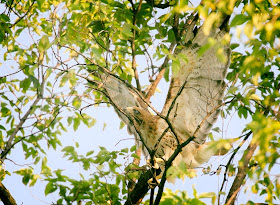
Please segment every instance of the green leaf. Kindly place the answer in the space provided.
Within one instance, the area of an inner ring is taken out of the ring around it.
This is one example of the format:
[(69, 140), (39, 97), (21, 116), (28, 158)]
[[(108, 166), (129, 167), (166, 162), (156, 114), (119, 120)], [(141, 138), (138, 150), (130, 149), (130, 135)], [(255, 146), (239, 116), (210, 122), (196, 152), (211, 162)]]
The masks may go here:
[(3, 22), (9, 22), (10, 20), (9, 16), (3, 13), (0, 15), (0, 21)]
[(182, 60), (184, 64), (188, 64), (189, 62), (189, 61), (186, 55), (181, 53), (180, 53), (177, 55), (181, 62)]
[(86, 156), (92, 155), (94, 152), (93, 150), (88, 152), (87, 151)]
[(26, 78), (20, 82), (20, 87), (22, 88), (24, 93), (27, 91), (31, 84), (31, 82), (30, 78)]
[(40, 84), (39, 80), (35, 77), (32, 75), (27, 76), (29, 77), (33, 84), (35, 88), (38, 88)]
[(130, 152), (132, 152), (136, 151), (137, 148), (135, 144), (134, 147), (133, 145), (130, 149)]
[(124, 23), (124, 25), (122, 27), (122, 33), (129, 37), (133, 37), (133, 34), (131, 30), (131, 25), (130, 25), (126, 23)]
[(218, 133), (222, 132), (221, 131), (219, 127), (216, 127), (212, 129), (214, 131)]
[(250, 17), (243, 14), (239, 14), (235, 16), (232, 21), (230, 25), (232, 27), (239, 25), (242, 25), (243, 24), (250, 19)]
[(47, 196), (49, 194), (54, 192), (55, 190), (56, 192), (57, 187), (55, 186), (54, 185), (52, 182), (50, 182), (46, 185), (45, 192), (45, 196)]
[(11, 115), (11, 111), (7, 108), (6, 107), (2, 107), (1, 110), (0, 116), (5, 117), (6, 117)]
[(212, 142), (213, 140), (214, 142), (214, 138), (212, 133), (211, 131), (208, 135), (208, 136)]
[(46, 176), (50, 176), (51, 174), (51, 170), (47, 165), (47, 159), (45, 156), (42, 161), (41, 170), (41, 174), (44, 174)]
[(30, 181), (29, 185), (30, 187), (36, 185), (34, 184), (38, 181), (36, 180), (41, 176), (37, 175), (32, 175), (31, 181)]
[(169, 29), (168, 34), (168, 42), (173, 42), (175, 39), (175, 37), (173, 29), (171, 29), (173, 28)]
[[(94, 126), (96, 123), (96, 119), (92, 118), (89, 124), (88, 125), (89, 128)], [(104, 127), (103, 126), (103, 128), (104, 128)]]
[(69, 82), (68, 80), (69, 86), (71, 88), (76, 85), (77, 81), (76, 74), (74, 69), (72, 69), (68, 71), (68, 76)]
[(2, 42), (4, 40), (5, 36), (5, 31), (4, 30), (0, 30), (0, 42)]
[(140, 159), (140, 158), (137, 154), (133, 153), (132, 155), (131, 153), (131, 157), (138, 159)]
[(0, 129), (5, 130), (7, 129), (3, 126), (1, 125), (0, 125)]
[(68, 117), (67, 119), (68, 125), (69, 126), (72, 124), (73, 120), (73, 118), (72, 117)]
[(22, 180), (23, 184), (27, 185), (30, 179), (30, 176), (31, 175), (27, 174), (23, 176)]
[(72, 153), (74, 153), (75, 150), (73, 146), (66, 146), (66, 147), (62, 149), (62, 151)]
[(50, 48), (51, 44), (50, 44), (48, 36), (44, 35), (40, 40), (38, 44), (38, 49), (40, 53), (42, 53), (46, 50)]
[(121, 150), (121, 152), (128, 153), (128, 148), (125, 148)]
[(72, 105), (77, 109), (79, 109), (81, 106), (81, 101), (79, 97), (75, 97), (72, 102)]
[(172, 62), (172, 70), (173, 74), (177, 74), (179, 72), (180, 68), (180, 63), (179, 59), (174, 59)]
[(194, 198), (195, 199), (191, 199), (191, 201), (187, 204), (192, 205), (206, 205), (206, 204), (198, 199)]
[(80, 124), (80, 119), (78, 118), (74, 118), (73, 122), (74, 121), (73, 127), (75, 132), (77, 130)]
[(240, 44), (236, 43), (234, 43), (230, 45), (230, 48), (233, 50), (238, 47), (239, 47)]
[(170, 66), (167, 66), (165, 71), (164, 74), (164, 78), (166, 82), (169, 82), (169, 78)]
[(102, 130), (104, 131), (107, 126), (107, 123), (103, 123), (103, 127)]
[(69, 79), (67, 74), (63, 75), (63, 76), (60, 81), (59, 87), (63, 87), (68, 80)]
[(40, 161), (41, 157), (36, 157), (34, 163), (35, 164), (36, 164)]
[(121, 121), (120, 124), (119, 129), (122, 129), (125, 125), (125, 123)]
[(40, 10), (41, 10), (42, 6), (45, 1), (46, 0), (38, 0), (36, 1)]

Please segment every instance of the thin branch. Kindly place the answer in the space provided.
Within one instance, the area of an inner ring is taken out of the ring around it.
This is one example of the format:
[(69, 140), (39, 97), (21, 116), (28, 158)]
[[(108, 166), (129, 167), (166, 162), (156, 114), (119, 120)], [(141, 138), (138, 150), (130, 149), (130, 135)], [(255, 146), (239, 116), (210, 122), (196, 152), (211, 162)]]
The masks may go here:
[(223, 190), (225, 183), (227, 180), (227, 175), (229, 167), (235, 156), (239, 150), (247, 140), (252, 133), (252, 131), (250, 131), (244, 135), (245, 137), (244, 139), (240, 144), (234, 151), (225, 167), (226, 167), (224, 174), (223, 182), (222, 183), (218, 196), (218, 204), (220, 204), (220, 200), (221, 194)]
[(231, 196), (228, 201), (229, 202), (225, 204), (227, 205), (234, 203), (232, 204), (234, 204), (235, 197), (236, 197), (241, 188), (240, 186), (238, 189), (234, 191), (234, 192)]
[[(174, 152), (165, 164), (165, 168), (161, 181), (159, 185), (159, 189), (157, 195), (154, 205), (158, 205), (161, 199), (164, 187), (164, 185), (166, 181), (166, 174), (168, 169), (172, 164), (173, 160), (175, 159), (185, 146), (189, 144), (190, 142), (194, 140), (197, 133), (202, 126), (211, 115), (213, 113), (222, 106), (229, 103), (233, 101), (234, 99), (231, 100), (231, 101), (223, 103), (224, 104), (219, 105), (212, 109), (212, 111), (207, 114), (207, 115), (197, 127), (196, 129), (190, 138), (181, 144), (179, 144)], [(183, 89), (184, 85), (183, 83), (183, 86), (179, 89)]]
[[(139, 136), (142, 143), (147, 150), (150, 155), (151, 153), (151, 151), (146, 144), (142, 136), (139, 128), (132, 118), (118, 106), (112, 101), (110, 97), (106, 92), (102, 91), (99, 89), (92, 88), (99, 92), (103, 94), (103, 95), (107, 97), (107, 98), (110, 102), (111, 106), (112, 104), (114, 108), (119, 112), (127, 117), (132, 124), (133, 124), (136, 131)], [(91, 80), (85, 77), (88, 81), (89, 82), (91, 82)]]
[[(0, 79), (10, 76), (11, 76), (18, 73), (22, 71), (26, 68), (29, 68), (31, 64), (27, 64), (29, 65), (25, 65), (23, 68), (19, 69), (16, 71), (12, 73), (2, 76), (0, 76)], [(34, 64), (33, 63), (33, 65), (34, 65)]]
[[(17, 144), (23, 140), (29, 137), (36, 135), (36, 134), (41, 132), (41, 133), (45, 130), (49, 128), (56, 119), (59, 114), (60, 114), (59, 109), (59, 107), (57, 110), (53, 112), (53, 114), (56, 113), (52, 120), (48, 125), (49, 126), (46, 126), (42, 129), (33, 133), (20, 138), (15, 142), (13, 143), (8, 151), (11, 149)], [(33, 123), (34, 125), (38, 122), (37, 121)]]
[[(136, 82), (136, 86), (138, 91), (141, 91), (141, 87), (139, 79), (139, 76), (136, 67), (136, 50), (135, 43), (136, 31), (133, 27), (132, 32), (133, 32), (133, 36), (130, 41), (131, 42), (132, 56), (132, 68), (134, 72), (134, 77)], [(136, 9), (134, 4), (133, 4), (132, 0), (130, 0), (131, 6), (132, 4), (133, 16), (133, 25), (136, 26), (137, 16), (137, 15), (141, 8), (142, 2), (142, 0), (140, 0), (139, 4), (137, 9)]]
[[(187, 29), (188, 29), (192, 22), (197, 20), (198, 16), (195, 17), (197, 18), (193, 18), (193, 17), (196, 12), (195, 10), (189, 17), (189, 19), (182, 31), (179, 31), (179, 16), (176, 14), (174, 17), (173, 25), (172, 27), (175, 34), (176, 38), (171, 44), (169, 47), (169, 51), (171, 54), (177, 44), (177, 42), (185, 33)], [(151, 84), (147, 90), (146, 93), (147, 93), (145, 97), (146, 100), (149, 101), (151, 97), (155, 92), (157, 86), (165, 73), (166, 67), (170, 59), (169, 60), (169, 56), (166, 56), (164, 61), (162, 65), (161, 65), (159, 69), (159, 73), (156, 77), (156, 78)]]
[(33, 109), (41, 99), (42, 98), (39, 94), (33, 103), (23, 117), (24, 118), (21, 118), (19, 123), (14, 130), (10, 136), (7, 142), (4, 150), (1, 154), (1, 162), (3, 162), (5, 160), (6, 156), (11, 148), (12, 148), (12, 143), (15, 137), (18, 132), (22, 127), (22, 126), (25, 122), (29, 116), (31, 112)]
[(10, 26), (8, 27), (11, 28), (13, 27), (22, 20), (31, 10), (35, 2), (35, 0), (34, 0), (30, 6), (29, 7), (26, 13), (18, 19)]
[[(156, 78), (151, 84), (148, 89), (146, 93), (147, 93), (145, 97), (145, 98), (148, 102), (153, 94), (154, 94), (157, 87), (160, 81), (164, 75), (167, 65), (169, 61), (169, 57), (167, 56), (166, 56), (164, 61), (162, 65), (161, 65), (159, 69), (159, 73), (156, 77)], [(172, 51), (176, 45), (176, 41), (174, 41), (174, 43), (173, 41), (169, 47), (169, 52), (173, 52)]]
[(168, 168), (171, 166), (173, 161), (182, 150), (183, 146), (184, 147), (192, 141), (192, 140), (196, 138), (193, 136), (186, 141), (177, 147), (173, 154), (171, 156), (165, 164), (165, 169), (161, 180), (159, 186), (159, 188), (156, 199), (154, 203), (154, 205), (158, 205), (161, 199), (163, 193), (164, 185), (166, 181), (166, 176)]
[[(100, 70), (101, 68), (101, 71), (109, 74), (112, 75), (112, 74), (109, 70), (102, 66), (94, 62), (93, 60), (86, 56), (82, 53), (71, 47), (66, 45), (62, 45), (58, 43), (58, 44), (60, 47), (64, 47), (69, 49), (75, 52), (87, 60), (92, 64), (90, 65), (94, 65), (97, 66)], [(89, 65), (91, 64), (86, 64)]]
[[(142, 154), (142, 149), (140, 146), (135, 152), (135, 154), (140, 158), (135, 157), (134, 156), (133, 161), (132, 163), (137, 166), (139, 166), (140, 162), (141, 152)], [(137, 179), (135, 178), (131, 179), (130, 179), (127, 186), (128, 190), (128, 197), (130, 197), (130, 193), (134, 190), (135, 186), (135, 183)], [(120, 142), (119, 140), (118, 144)]]
[(13, 163), (13, 164), (21, 167), (33, 165), (34, 163), (34, 162), (26, 164), (19, 164), (8, 158), (5, 159), (7, 160)]

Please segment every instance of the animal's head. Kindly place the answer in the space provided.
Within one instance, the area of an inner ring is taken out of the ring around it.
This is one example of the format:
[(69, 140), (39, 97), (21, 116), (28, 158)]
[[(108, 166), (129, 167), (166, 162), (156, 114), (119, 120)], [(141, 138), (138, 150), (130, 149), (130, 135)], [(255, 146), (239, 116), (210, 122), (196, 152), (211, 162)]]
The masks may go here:
[(140, 125), (146, 122), (151, 116), (151, 114), (147, 111), (144, 109), (140, 107), (129, 107), (124, 110), (128, 115), (130, 117), (139, 125)]

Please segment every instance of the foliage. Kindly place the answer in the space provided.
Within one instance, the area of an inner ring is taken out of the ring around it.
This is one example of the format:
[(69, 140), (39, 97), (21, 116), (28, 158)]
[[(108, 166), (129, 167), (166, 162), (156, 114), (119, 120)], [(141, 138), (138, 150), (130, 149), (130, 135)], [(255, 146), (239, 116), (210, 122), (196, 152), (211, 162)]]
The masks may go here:
[[(225, 181), (231, 176), (235, 177), (237, 168), (246, 167), (245, 175), (255, 182), (246, 189), (260, 196), (264, 195), (266, 202), (272, 204), (280, 198), (280, 177), (275, 172), (279, 167), (280, 93), (280, 59), (279, 55), (280, 45), (280, 10), (278, 1), (259, 0), (221, 1), (205, 0), (198, 6), (198, 2), (180, 1), (170, 1), (138, 0), (120, 1), (108, 0), (90, 1), (83, 0), (69, 1), (61, 0), (15, 1), (2, 0), (0, 14), (1, 69), (0, 74), (0, 136), (1, 162), (0, 178), (12, 177), (16, 174), (22, 176), (22, 183), (33, 187), (39, 178), (46, 182), (45, 194), (58, 193), (57, 204), (65, 203), (70, 204), (76, 201), (83, 201), (87, 204), (120, 204), (127, 200), (127, 178), (138, 178), (144, 171), (133, 165), (125, 169), (118, 160), (122, 156), (135, 156), (135, 148), (111, 152), (101, 146), (98, 155), (93, 156), (94, 149), (85, 155), (78, 154), (75, 147), (62, 145), (60, 137), (72, 127), (77, 133), (82, 124), (90, 128), (95, 125), (96, 119), (87, 114), (87, 110), (110, 102), (105, 94), (96, 89), (100, 84), (100, 73), (109, 72), (118, 76), (136, 89), (150, 95), (144, 88), (149, 87), (148, 80), (152, 84), (157, 81), (157, 76), (162, 75), (167, 83), (171, 72), (176, 72), (180, 66), (180, 62), (172, 53), (177, 41), (183, 40), (179, 34), (191, 17), (191, 12), (196, 11), (208, 27), (208, 33), (217, 16), (209, 14), (209, 10), (216, 10), (226, 13), (235, 10), (230, 22), (232, 43), (232, 52), (230, 69), (227, 76), (228, 84), (222, 115), (226, 119), (235, 111), (240, 119), (245, 119), (249, 122), (239, 136), (247, 142), (242, 142), (234, 151), (223, 172)], [(70, 162), (81, 164), (86, 175), (80, 174), (81, 181), (64, 174), (62, 169), (53, 170), (47, 165), (48, 157), (48, 149), (61, 149)], [(221, 193), (226, 191), (222, 185), (219, 193), (194, 194), (194, 198), (189, 198), (184, 191), (174, 192), (166, 190), (162, 198), (162, 204), (167, 204), (171, 201), (177, 204), (204, 204), (202, 197), (212, 198), (212, 203), (220, 203)], [(5, 160), (17, 149), (22, 149), (26, 160), (32, 159), (34, 163), (12, 173), (5, 169)], [(247, 165), (243, 161), (233, 164), (236, 152), (243, 156), (241, 146), (256, 144), (257, 148)], [(193, 176), (184, 166), (170, 173), (180, 178)], [(145, 65), (140, 64), (143, 55), (148, 60)], [(40, 165), (41, 173), (37, 174), (34, 169)], [(131, 173), (130, 168), (139, 170)], [(213, 174), (213, 170), (204, 173)]]
[[(103, 147), (100, 147), (100, 151), (96, 156), (92, 157), (93, 151), (89, 151), (86, 155), (86, 157), (78, 154), (73, 146), (68, 146), (63, 149), (64, 155), (66, 157), (74, 163), (81, 163), (84, 170), (88, 171), (91, 170), (95, 170), (89, 177), (85, 177), (80, 173), (81, 180), (77, 180), (63, 174), (63, 170), (60, 169), (56, 170), (51, 174), (47, 174), (45, 180), (48, 182), (45, 189), (45, 196), (53, 192), (58, 191), (60, 197), (57, 201), (58, 204), (71, 204), (77, 201), (83, 200), (88, 204), (101, 204), (105, 203), (116, 204), (121, 204), (121, 200), (125, 198), (124, 194), (127, 194), (126, 185), (126, 177), (116, 170), (122, 165), (116, 163), (116, 158), (120, 156), (128, 155), (128, 149), (124, 149), (120, 151), (116, 151), (110, 152)], [(113, 179), (111, 184), (104, 182), (103, 179), (109, 179), (107, 178)]]

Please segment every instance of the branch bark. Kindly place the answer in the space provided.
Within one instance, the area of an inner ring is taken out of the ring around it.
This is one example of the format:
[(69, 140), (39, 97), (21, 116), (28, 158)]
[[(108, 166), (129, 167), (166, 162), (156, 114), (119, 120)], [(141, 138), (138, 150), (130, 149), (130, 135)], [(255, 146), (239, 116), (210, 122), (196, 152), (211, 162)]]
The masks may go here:
[(242, 185), (247, 174), (247, 172), (249, 168), (248, 164), (254, 153), (258, 145), (254, 143), (251, 142), (248, 147), (246, 151), (244, 153), (239, 163), (238, 172), (235, 178), (227, 197), (226, 201), (226, 205), (234, 205), (235, 200), (238, 193), (241, 188)]
[(3, 185), (1, 181), (0, 182), (0, 197), (1, 201), (5, 204), (3, 205), (17, 205), (15, 200), (10, 193), (7, 188)]
[(220, 204), (220, 200), (221, 194), (223, 190), (225, 183), (227, 180), (227, 176), (229, 167), (233, 160), (235, 156), (239, 150), (247, 140), (252, 133), (252, 131), (250, 131), (244, 135), (245, 137), (244, 139), (239, 146), (235, 149), (228, 162), (226, 165), (226, 167), (223, 180), (218, 196), (218, 204)]
[[(152, 95), (154, 94), (157, 87), (157, 86), (164, 75), (166, 68), (167, 65), (169, 61), (169, 57), (167, 55), (163, 63), (159, 69), (159, 74), (157, 75), (155, 80), (153, 81), (148, 89), (147, 93), (144, 100), (149, 101)], [(176, 42), (175, 41), (170, 45), (169, 50), (171, 52), (173, 50), (176, 45)]]
[(125, 201), (125, 205), (136, 205), (140, 204), (146, 194), (149, 190), (149, 187), (148, 180), (153, 177), (151, 170), (149, 170), (142, 174), (138, 180), (138, 182), (135, 186), (132, 192), (130, 193), (128, 198), (126, 202)]

